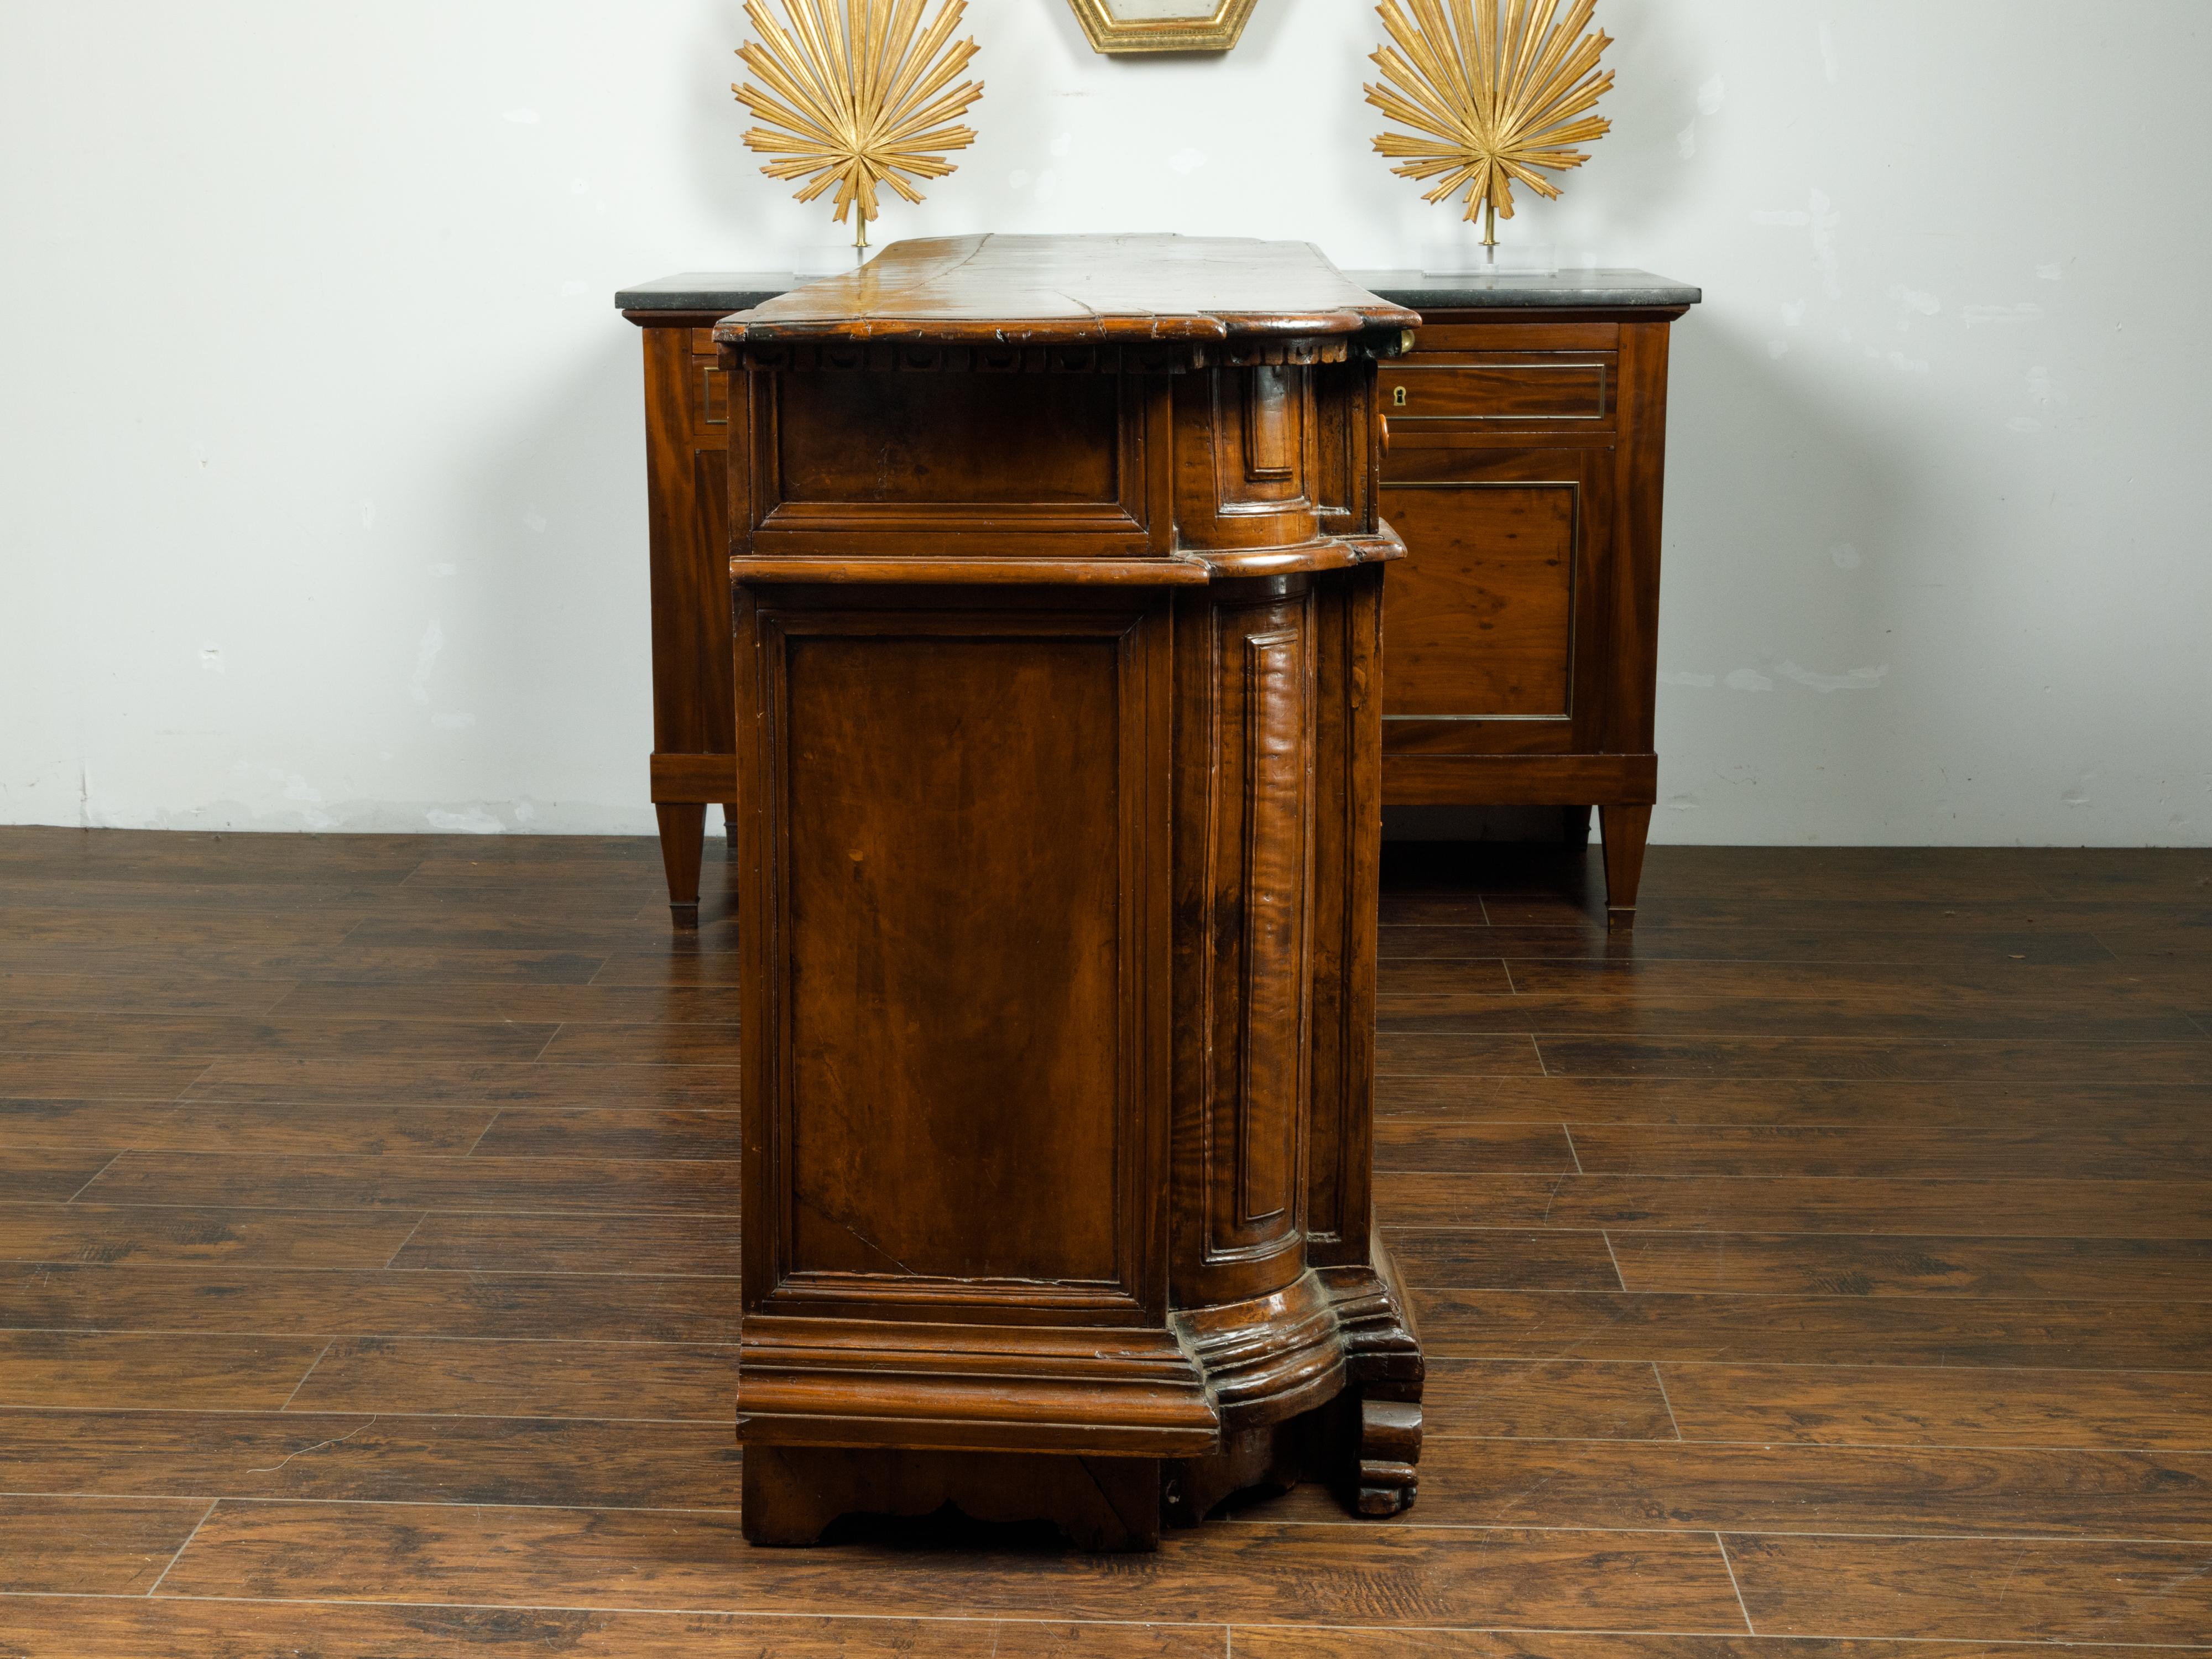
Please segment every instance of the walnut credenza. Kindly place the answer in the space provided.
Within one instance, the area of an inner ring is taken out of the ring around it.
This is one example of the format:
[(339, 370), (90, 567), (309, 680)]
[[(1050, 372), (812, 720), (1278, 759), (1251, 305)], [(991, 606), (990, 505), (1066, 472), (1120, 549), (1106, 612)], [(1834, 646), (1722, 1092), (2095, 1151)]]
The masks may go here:
[[(1656, 783), (1654, 723), (1669, 326), (1701, 297), (1697, 289), (1638, 271), (1601, 270), (1474, 283), (1401, 272), (1352, 272), (1351, 281), (1424, 317), (1413, 352), (1385, 369), (1384, 412), (1391, 425), (1381, 511), (1409, 546), (1387, 600), (1384, 804), (1597, 807), (1602, 825), (1612, 915), (1632, 918)], [(735, 784), (726, 577), (728, 386), (711, 337), (714, 321), (790, 289), (790, 276), (707, 274), (672, 277), (622, 292), (617, 302), (644, 331), (648, 441), (656, 735), (652, 777), (672, 905), (679, 922), (696, 920), (705, 805), (732, 801)]]
[(1143, 1548), (1243, 1487), (1327, 1477), (1364, 1514), (1396, 1512), (1414, 1493), (1423, 1358), (1372, 1217), (1370, 1187), (1382, 593), (1400, 545), (1378, 520), (1377, 362), (1403, 350), (1414, 316), (1357, 288), (1305, 245), (1164, 237), (977, 237), (894, 244), (867, 267), (726, 319), (715, 330), (728, 441), (744, 1192), (738, 1411), (749, 1540), (805, 1545), (850, 1511), (1051, 1520), (1087, 1547)]

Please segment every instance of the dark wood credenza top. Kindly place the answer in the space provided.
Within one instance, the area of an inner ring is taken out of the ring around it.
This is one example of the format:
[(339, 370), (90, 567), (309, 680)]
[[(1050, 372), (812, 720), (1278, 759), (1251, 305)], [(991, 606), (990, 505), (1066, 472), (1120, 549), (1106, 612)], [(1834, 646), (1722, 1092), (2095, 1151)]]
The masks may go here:
[(1309, 243), (1164, 235), (981, 235), (902, 242), (853, 272), (822, 280), (724, 319), (716, 336), (725, 343), (821, 339), (1015, 343), (1209, 341), (1264, 336), (1328, 336), (1412, 328), (1419, 317), (1355, 285)]
[[(1640, 270), (1618, 269), (1565, 270), (1547, 275), (1517, 273), (1494, 276), (1428, 275), (1410, 270), (1336, 271), (1327, 270), (1343, 293), (1415, 312), (1470, 309), (1595, 309), (1678, 310), (1701, 302), (1700, 289)], [(757, 309), (816, 280), (788, 272), (687, 272), (641, 283), (617, 293), (617, 307), (641, 319), (653, 312), (725, 315)], [(1180, 242), (1193, 249), (1283, 246), (1286, 245), (1174, 238), (1145, 238), (1147, 242)], [(995, 242), (1049, 240), (1064, 246), (1071, 239), (993, 238)], [(1280, 307), (1284, 292), (1271, 281), (1269, 306)], [(836, 279), (842, 288), (856, 284), (857, 272)], [(1211, 297), (1201, 303), (1218, 309), (1225, 301)], [(1096, 238), (1101, 243), (1137, 239)], [(983, 238), (957, 239), (969, 245)], [(951, 246), (951, 240), (924, 246)]]

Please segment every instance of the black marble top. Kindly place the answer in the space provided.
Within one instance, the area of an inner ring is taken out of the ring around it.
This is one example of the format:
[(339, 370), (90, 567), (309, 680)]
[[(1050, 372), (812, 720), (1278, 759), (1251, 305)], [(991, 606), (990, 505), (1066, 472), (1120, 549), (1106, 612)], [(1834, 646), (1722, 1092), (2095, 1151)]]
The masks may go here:
[(1407, 270), (1347, 271), (1346, 277), (1386, 300), (1415, 310), (1495, 307), (1675, 307), (1696, 305), (1703, 300), (1701, 289), (1633, 269), (1583, 269), (1548, 274), (1506, 273), (1493, 276), (1467, 274), (1437, 275)]
[[(1636, 270), (1577, 270), (1547, 275), (1510, 273), (1496, 276), (1439, 276), (1402, 270), (1347, 270), (1347, 278), (1387, 301), (1418, 311), (1490, 307), (1675, 307), (1698, 304), (1703, 296), (1699, 289)], [(625, 311), (730, 313), (747, 310), (802, 285), (802, 279), (788, 272), (684, 273), (624, 289), (616, 295), (616, 306)]]

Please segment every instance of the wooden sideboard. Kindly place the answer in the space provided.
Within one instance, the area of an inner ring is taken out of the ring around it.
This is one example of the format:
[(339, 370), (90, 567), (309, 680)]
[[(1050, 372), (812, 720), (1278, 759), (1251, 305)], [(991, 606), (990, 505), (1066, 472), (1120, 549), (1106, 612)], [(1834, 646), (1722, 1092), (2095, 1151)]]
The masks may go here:
[(714, 331), (728, 448), (744, 1214), (737, 1401), (748, 1539), (805, 1545), (850, 1511), (1052, 1521), (1089, 1548), (1143, 1549), (1239, 1489), (1325, 1477), (1364, 1515), (1395, 1514), (1413, 1499), (1422, 1355), (1372, 1214), (1370, 1168), (1382, 727), (1377, 693), (1386, 568), (1404, 549), (1379, 521), (1378, 363), (1405, 349), (1415, 316), (1358, 289), (1306, 245), (1164, 237), (975, 237), (894, 244), (860, 276), (818, 283), (725, 319)]
[[(1701, 298), (1697, 289), (1640, 271), (1595, 270), (1477, 282), (1399, 271), (1352, 272), (1352, 281), (1423, 316), (1413, 353), (1387, 370), (1383, 411), (1390, 424), (1382, 509), (1411, 550), (1392, 586), (1386, 623), (1384, 799), (1388, 805), (1556, 805), (1599, 810), (1613, 920), (1632, 920), (1657, 776), (1653, 732), (1670, 325)], [(696, 921), (705, 806), (734, 799), (724, 458), (729, 431), (729, 386), (711, 337), (714, 322), (793, 288), (788, 274), (677, 276), (622, 292), (617, 303), (644, 331), (656, 735), (651, 775), (673, 910), (679, 925)]]

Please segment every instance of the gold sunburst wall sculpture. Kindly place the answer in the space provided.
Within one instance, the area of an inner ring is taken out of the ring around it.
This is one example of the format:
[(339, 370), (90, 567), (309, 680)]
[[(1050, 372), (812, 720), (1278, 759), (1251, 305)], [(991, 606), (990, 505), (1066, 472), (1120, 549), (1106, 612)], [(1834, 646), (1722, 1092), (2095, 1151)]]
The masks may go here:
[(957, 81), (978, 48), (973, 39), (951, 43), (967, 0), (943, 0), (933, 21), (923, 26), (928, 0), (782, 0), (786, 22), (779, 26), (763, 0), (746, 0), (744, 9), (761, 37), (741, 46), (738, 54), (768, 89), (747, 82), (731, 89), (759, 124), (743, 135), (747, 147), (773, 158), (761, 171), (773, 178), (807, 179), (794, 198), (807, 204), (835, 189), (836, 222), (857, 216), (855, 247), (867, 247), (867, 225), (880, 215), (878, 187), (885, 185), (911, 204), (925, 199), (915, 181), (940, 179), (957, 170), (945, 154), (970, 146), (977, 135), (958, 121), (985, 90), (981, 81)]
[(1561, 191), (1542, 172), (1578, 168), (1589, 157), (1577, 148), (1609, 132), (1610, 121), (1588, 113), (1613, 83), (1613, 73), (1596, 67), (1611, 39), (1601, 32), (1588, 33), (1596, 0), (1573, 0), (1561, 19), (1559, 0), (1383, 0), (1376, 9), (1394, 42), (1372, 54), (1387, 85), (1364, 87), (1367, 101), (1413, 132), (1386, 132), (1373, 141), (1379, 154), (1400, 159), (1392, 172), (1415, 181), (1440, 180), (1425, 197), (1434, 204), (1466, 191), (1466, 220), (1484, 219), (1486, 245), (1495, 246), (1497, 218), (1514, 216), (1513, 184), (1516, 181), (1553, 200)]

